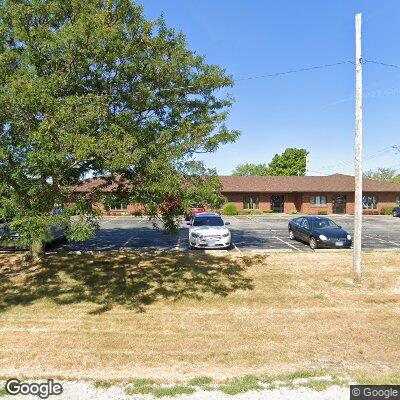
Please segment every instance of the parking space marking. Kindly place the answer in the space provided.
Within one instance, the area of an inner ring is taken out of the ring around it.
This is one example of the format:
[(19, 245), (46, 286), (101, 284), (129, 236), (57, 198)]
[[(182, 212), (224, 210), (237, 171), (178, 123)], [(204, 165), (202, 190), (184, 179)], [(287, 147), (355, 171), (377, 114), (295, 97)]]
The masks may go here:
[(232, 244), (236, 251), (239, 251), (237, 252), (242, 253), (242, 251), (237, 247), (235, 243), (232, 242)]
[(372, 239), (377, 240), (383, 243), (390, 243), (400, 247), (400, 244), (393, 241), (387, 240), (385, 240), (377, 236), (365, 235), (364, 236)]
[(291, 244), (276, 236), (274, 236), (274, 238), (285, 244), (290, 247), (300, 252), (302, 252), (304, 251), (300, 249)]
[(174, 249), (176, 250), (180, 250), (181, 241), (181, 237), (179, 234), (178, 238), (177, 243)]

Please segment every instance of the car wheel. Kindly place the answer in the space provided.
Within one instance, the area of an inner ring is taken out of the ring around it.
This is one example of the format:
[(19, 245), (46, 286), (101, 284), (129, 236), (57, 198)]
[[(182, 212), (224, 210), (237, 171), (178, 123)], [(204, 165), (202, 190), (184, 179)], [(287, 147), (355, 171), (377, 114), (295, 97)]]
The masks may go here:
[(311, 237), (310, 240), (309, 244), (311, 249), (315, 250), (315, 248), (316, 250), (318, 246), (315, 238)]
[(290, 228), (289, 231), (289, 236), (290, 240), (295, 240), (295, 236), (292, 230)]

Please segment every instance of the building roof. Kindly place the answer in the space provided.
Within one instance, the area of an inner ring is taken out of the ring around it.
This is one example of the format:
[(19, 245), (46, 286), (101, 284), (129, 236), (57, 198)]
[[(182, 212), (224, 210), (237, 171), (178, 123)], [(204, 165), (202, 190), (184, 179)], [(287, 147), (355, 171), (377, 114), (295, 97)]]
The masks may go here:
[[(268, 193), (312, 192), (318, 193), (319, 192), (354, 192), (354, 177), (349, 175), (337, 174), (326, 176), (220, 176), (223, 193), (239, 192), (244, 193), (257, 193), (261, 192)], [(103, 192), (109, 192), (117, 190), (118, 186), (123, 186), (123, 182), (119, 180), (119, 185), (114, 183), (108, 186), (105, 178), (86, 179), (72, 190), (75, 193), (86, 193), (91, 192), (97, 189)], [(384, 182), (368, 179), (363, 179), (363, 192), (398, 192), (400, 195), (400, 184)]]
[[(335, 174), (327, 176), (221, 176), (222, 192), (228, 193), (231, 192), (260, 192), (279, 193), (302, 192), (353, 192), (355, 188), (353, 176), (340, 174)], [(400, 184), (390, 183), (367, 179), (363, 179), (363, 192), (400, 192)]]

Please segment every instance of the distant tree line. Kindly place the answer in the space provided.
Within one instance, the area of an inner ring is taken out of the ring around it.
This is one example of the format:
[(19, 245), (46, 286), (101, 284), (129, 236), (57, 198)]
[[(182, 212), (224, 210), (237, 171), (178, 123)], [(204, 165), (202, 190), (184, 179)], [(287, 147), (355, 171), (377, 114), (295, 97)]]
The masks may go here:
[(237, 176), (290, 176), (297, 175), (304, 176), (306, 172), (307, 155), (310, 153), (305, 149), (288, 148), (281, 154), (276, 154), (268, 164), (264, 163), (255, 164), (253, 163), (248, 163), (240, 164), (233, 170), (232, 175)]

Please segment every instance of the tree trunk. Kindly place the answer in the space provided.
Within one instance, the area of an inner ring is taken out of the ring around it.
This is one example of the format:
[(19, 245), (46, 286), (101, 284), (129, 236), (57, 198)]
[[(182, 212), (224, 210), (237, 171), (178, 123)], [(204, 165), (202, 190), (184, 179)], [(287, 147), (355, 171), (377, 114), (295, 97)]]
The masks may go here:
[(40, 260), (44, 254), (44, 243), (42, 240), (38, 239), (32, 242), (30, 248), (30, 252), (31, 256), (34, 261)]

